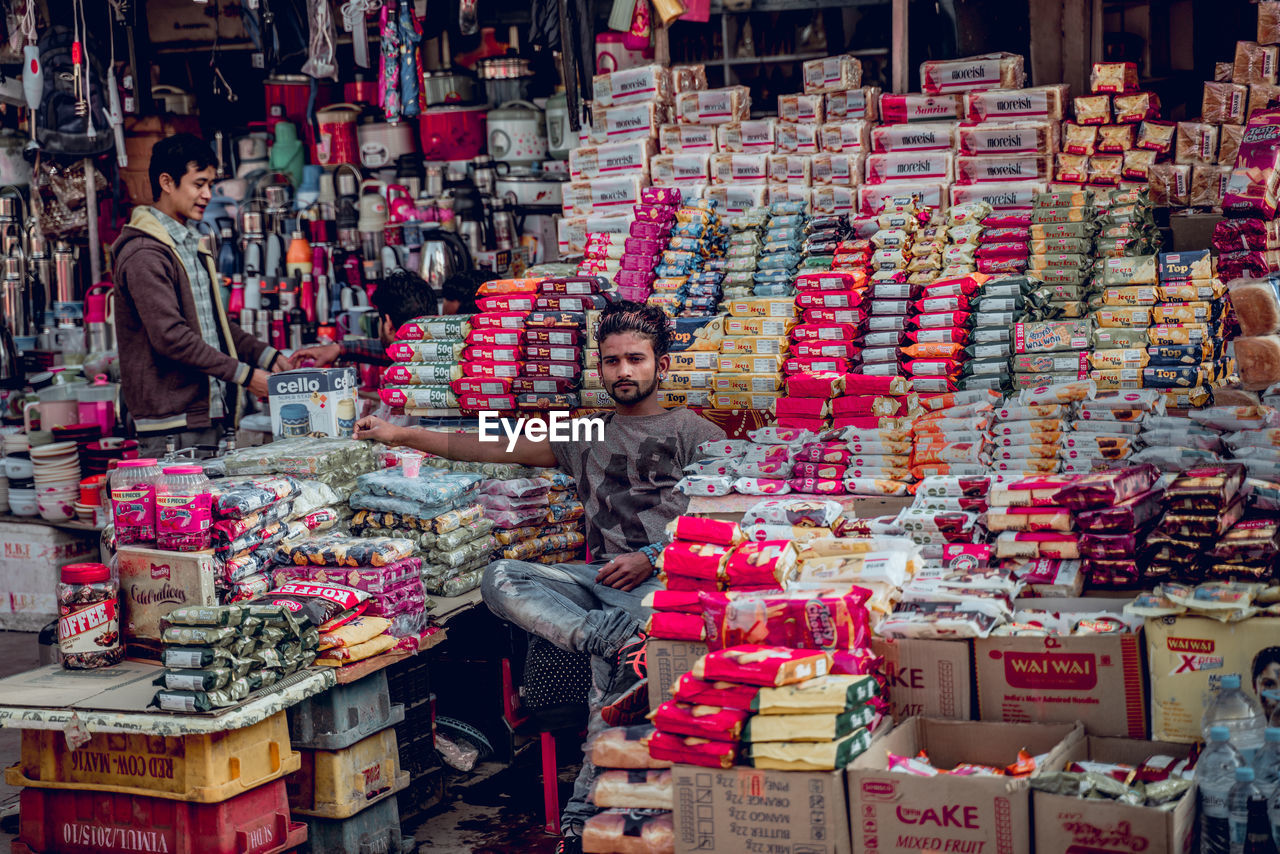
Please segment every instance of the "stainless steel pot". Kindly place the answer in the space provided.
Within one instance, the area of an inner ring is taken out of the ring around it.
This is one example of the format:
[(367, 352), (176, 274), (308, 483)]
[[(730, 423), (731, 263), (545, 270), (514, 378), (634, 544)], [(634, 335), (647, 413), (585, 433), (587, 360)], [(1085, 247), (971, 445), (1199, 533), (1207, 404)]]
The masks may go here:
[(483, 101), (482, 86), (475, 76), (455, 69), (425, 72), (422, 84), (427, 106), (434, 106), (448, 104), (470, 104)]
[(524, 172), (498, 176), (495, 182), (496, 195), (500, 198), (505, 198), (510, 202), (521, 208), (542, 207), (558, 209), (562, 206), (562, 194), (563, 178), (542, 173), (534, 173)]
[(477, 61), (475, 67), (476, 73), (482, 82), (486, 99), (489, 106), (494, 108), (511, 101), (529, 101), (534, 75), (529, 59), (514, 55), (505, 56), (490, 57)]

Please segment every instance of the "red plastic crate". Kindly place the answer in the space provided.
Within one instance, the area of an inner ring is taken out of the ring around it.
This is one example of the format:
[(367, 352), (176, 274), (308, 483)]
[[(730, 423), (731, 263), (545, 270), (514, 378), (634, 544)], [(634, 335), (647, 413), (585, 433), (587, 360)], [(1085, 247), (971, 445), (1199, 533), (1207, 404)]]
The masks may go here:
[(108, 851), (128, 854), (163, 851), (172, 854), (276, 854), (305, 843), (306, 824), (291, 822), (284, 779), (277, 780), (220, 803), (205, 804), (118, 793), (27, 788), (20, 795), (19, 835), (11, 847), (12, 854), (97, 854)]

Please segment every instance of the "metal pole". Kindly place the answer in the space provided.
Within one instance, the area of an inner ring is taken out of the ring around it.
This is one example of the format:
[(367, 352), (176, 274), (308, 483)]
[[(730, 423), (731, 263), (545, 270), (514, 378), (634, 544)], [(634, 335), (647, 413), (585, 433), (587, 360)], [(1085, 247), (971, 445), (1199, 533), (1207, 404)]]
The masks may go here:
[(95, 284), (101, 280), (101, 249), (99, 235), (99, 216), (97, 195), (95, 181), (96, 174), (91, 158), (85, 158), (82, 162), (85, 178), (85, 186), (87, 214), (90, 269), (89, 285)]

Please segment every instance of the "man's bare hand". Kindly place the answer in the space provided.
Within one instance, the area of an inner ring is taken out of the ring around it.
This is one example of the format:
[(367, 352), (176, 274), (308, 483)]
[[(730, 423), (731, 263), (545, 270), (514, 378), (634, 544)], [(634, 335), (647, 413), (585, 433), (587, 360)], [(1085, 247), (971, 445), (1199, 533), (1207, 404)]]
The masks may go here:
[(308, 361), (312, 362), (315, 367), (327, 367), (335, 363), (340, 355), (341, 349), (339, 344), (333, 343), (324, 345), (317, 345), (296, 350), (293, 355), (294, 364), (301, 364)]
[(394, 426), (375, 416), (367, 416), (358, 421), (355, 427), (354, 438), (374, 441), (389, 445), (403, 444), (400, 440), (401, 428)]
[(654, 567), (645, 554), (638, 552), (621, 555), (605, 564), (600, 570), (596, 578), (596, 582), (626, 592), (634, 590), (653, 575)]
[(271, 373), (278, 373), (291, 370), (295, 367), (293, 360), (288, 356), (281, 352), (276, 357), (271, 368)]
[(258, 398), (266, 398), (269, 396), (268, 383), (268, 373), (259, 369), (253, 369), (247, 388), (252, 395)]

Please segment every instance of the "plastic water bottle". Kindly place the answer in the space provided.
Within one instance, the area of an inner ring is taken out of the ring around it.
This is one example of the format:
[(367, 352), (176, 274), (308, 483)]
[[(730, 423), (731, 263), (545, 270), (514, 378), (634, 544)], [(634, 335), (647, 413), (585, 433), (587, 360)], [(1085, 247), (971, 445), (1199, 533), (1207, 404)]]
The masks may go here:
[(1195, 767), (1195, 779), (1200, 798), (1201, 836), (1200, 854), (1230, 854), (1230, 834), (1228, 796), (1234, 783), (1236, 770), (1245, 764), (1239, 753), (1230, 742), (1231, 733), (1227, 726), (1212, 726), (1208, 733), (1208, 744)]
[(1247, 764), (1251, 762), (1255, 753), (1264, 744), (1264, 732), (1268, 724), (1259, 703), (1241, 690), (1241, 680), (1238, 674), (1222, 676), (1219, 691), (1207, 708), (1202, 723), (1202, 732), (1207, 735), (1211, 727), (1222, 725), (1228, 728), (1231, 743), (1240, 753)]
[(1252, 764), (1255, 774), (1255, 783), (1264, 798), (1269, 801), (1276, 790), (1277, 785), (1280, 781), (1280, 727), (1269, 727), (1264, 731), (1265, 742), (1262, 748), (1255, 754)]
[(1253, 768), (1246, 765), (1235, 769), (1235, 783), (1230, 789), (1227, 800), (1229, 819), (1230, 845), (1230, 854), (1243, 854), (1245, 840), (1248, 824), (1248, 805), (1250, 800), (1260, 798), (1260, 793), (1254, 781), (1255, 774)]

